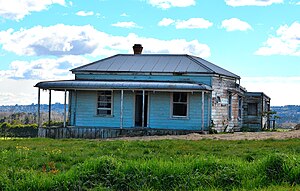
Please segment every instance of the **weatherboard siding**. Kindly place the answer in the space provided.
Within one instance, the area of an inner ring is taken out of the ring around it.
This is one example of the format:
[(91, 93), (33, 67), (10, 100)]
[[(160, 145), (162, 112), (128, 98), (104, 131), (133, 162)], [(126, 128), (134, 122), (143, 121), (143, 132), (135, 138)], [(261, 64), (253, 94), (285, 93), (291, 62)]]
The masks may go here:
[[(171, 93), (167, 92), (148, 92), (149, 99), (148, 116), (148, 128), (174, 129), (191, 130), (201, 130), (202, 124), (202, 106), (201, 104), (202, 100), (201, 93), (189, 93), (188, 118), (172, 118), (171, 113)], [(72, 107), (71, 112), (71, 125), (79, 127), (88, 127), (111, 128), (120, 128), (120, 114), (121, 110), (120, 105), (120, 91), (113, 91), (113, 115), (105, 117), (98, 116), (96, 115), (97, 95), (97, 91), (78, 91), (71, 94), (71, 103)], [(134, 101), (136, 92), (130, 91), (124, 91), (123, 110), (123, 128), (134, 128)], [(208, 129), (210, 119), (209, 104), (210, 94), (205, 93), (204, 122), (204, 130)], [(77, 105), (76, 102), (76, 93), (77, 95)]]
[[(269, 98), (265, 95), (262, 93), (251, 92), (247, 92), (245, 95), (243, 109), (244, 107), (244, 113), (243, 119), (244, 117), (243, 125), (246, 127), (252, 128), (253, 129), (260, 130), (263, 128), (267, 128), (269, 127), (268, 120), (269, 120), (267, 116), (262, 114), (265, 112), (271, 111), (270, 110), (269, 106), (270, 102), (270, 98)], [(250, 103), (255, 104), (257, 104), (257, 115), (250, 115), (248, 112), (248, 108)]]
[[(232, 109), (231, 116), (228, 115), (228, 110), (229, 108), (228, 103), (229, 93), (228, 89), (236, 88), (236, 84), (235, 80), (229, 78), (215, 77), (214, 76), (212, 86), (213, 90), (212, 94), (213, 94), (212, 100), (213, 98), (212, 105), (212, 119), (214, 127), (217, 131), (224, 131), (224, 129), (231, 129), (233, 128), (238, 129), (242, 126), (238, 118), (238, 94), (232, 94)], [(218, 102), (218, 98), (219, 96), (220, 100)]]
[[(189, 94), (188, 117), (186, 118), (173, 118), (171, 115), (171, 93), (167, 92), (159, 92), (157, 93), (150, 93), (149, 123), (149, 127), (152, 128), (178, 129), (189, 130), (201, 130), (202, 122), (202, 108), (201, 101), (202, 103), (201, 93)], [(204, 130), (208, 130), (209, 120), (210, 116), (208, 112), (209, 110), (209, 102), (208, 102), (210, 95), (206, 93), (205, 97), (204, 120)]]
[(102, 75), (96, 74), (76, 74), (76, 80), (116, 80), (125, 81), (127, 80), (132, 81), (130, 80), (137, 81), (154, 81), (175, 82), (189, 82), (194, 83), (205, 84), (210, 86), (212, 84), (211, 77), (209, 76), (194, 76), (188, 75), (190, 76), (182, 75), (141, 75), (133, 74), (135, 75), (121, 74), (100, 74)]
[[(76, 95), (73, 95), (72, 98), (73, 103), (72, 106), (73, 117), (71, 117), (71, 125), (75, 126), (96, 127), (112, 127), (116, 128), (120, 127), (120, 91), (113, 91), (113, 114), (110, 116), (96, 116), (97, 96), (97, 91), (77, 91), (77, 105), (76, 102)], [(132, 114), (133, 102), (132, 95), (133, 93), (129, 91), (124, 91), (123, 120), (123, 126), (124, 128), (133, 126), (133, 118)]]

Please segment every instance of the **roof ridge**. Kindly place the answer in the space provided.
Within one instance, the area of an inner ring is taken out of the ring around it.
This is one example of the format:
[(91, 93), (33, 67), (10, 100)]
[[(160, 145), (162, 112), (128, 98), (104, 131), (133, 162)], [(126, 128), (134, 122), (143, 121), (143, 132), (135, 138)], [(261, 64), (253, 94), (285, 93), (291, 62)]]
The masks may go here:
[(120, 55), (122, 54), (117, 54), (106, 58), (95, 61), (91, 63), (87, 64), (74, 68), (68, 71), (74, 72), (73, 71), (83, 68), (84, 67), (86, 67), (96, 63), (100, 61), (106, 60)]
[(215, 71), (214, 71), (207, 66), (200, 62), (194, 58), (192, 57), (194, 56), (188, 55), (187, 56), (188, 58), (196, 63), (209, 71), (213, 73), (215, 73)]
[(151, 54), (118, 54), (116, 55), (125, 56), (188, 56), (188, 54), (174, 54), (160, 53), (161, 54), (157, 53), (153, 53), (155, 54), (149, 53)]
[(213, 63), (202, 58), (196, 56), (192, 56), (190, 57), (195, 57), (199, 59), (203, 60), (211, 64), (211, 65), (215, 65), (214, 66), (219, 68), (227, 72), (236, 76), (240, 78), (240, 76), (235, 74), (235, 73), (232, 72), (222, 67), (220, 67), (220, 66)]

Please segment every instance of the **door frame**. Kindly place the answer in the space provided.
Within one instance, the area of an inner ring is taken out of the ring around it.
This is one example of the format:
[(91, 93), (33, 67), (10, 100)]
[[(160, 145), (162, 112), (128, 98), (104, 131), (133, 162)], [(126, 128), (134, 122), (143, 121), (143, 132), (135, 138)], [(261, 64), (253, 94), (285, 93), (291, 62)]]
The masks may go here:
[[(145, 92), (145, 104), (147, 101), (147, 106), (146, 110), (143, 111), (148, 113), (146, 113), (147, 119), (146, 123), (144, 127), (144, 128), (148, 128), (149, 126), (149, 119), (150, 113), (149, 115), (150, 109), (150, 92), (146, 91)], [(137, 95), (142, 95), (142, 91), (136, 91), (134, 92), (133, 101), (133, 112), (134, 110), (133, 115), (133, 127), (143, 127), (141, 126), (136, 126), (135, 122), (136, 116), (135, 118), (136, 114), (136, 99)], [(147, 100), (146, 98), (147, 95)]]

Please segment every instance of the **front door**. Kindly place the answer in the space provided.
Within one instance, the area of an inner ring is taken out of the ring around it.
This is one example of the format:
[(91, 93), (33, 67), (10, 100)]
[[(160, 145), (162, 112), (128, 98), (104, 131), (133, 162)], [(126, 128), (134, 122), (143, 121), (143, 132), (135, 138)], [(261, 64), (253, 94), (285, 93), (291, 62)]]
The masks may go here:
[(142, 125), (143, 123), (143, 97), (142, 92), (137, 92), (135, 96), (135, 126), (138, 127), (147, 127), (148, 117), (148, 95), (145, 95), (144, 106), (144, 125)]

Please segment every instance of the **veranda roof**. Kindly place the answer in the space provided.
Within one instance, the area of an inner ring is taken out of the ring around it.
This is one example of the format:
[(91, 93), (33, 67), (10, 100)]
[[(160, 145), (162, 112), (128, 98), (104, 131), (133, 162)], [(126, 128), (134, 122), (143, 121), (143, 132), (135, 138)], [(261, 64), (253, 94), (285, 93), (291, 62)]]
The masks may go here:
[(66, 80), (62, 81), (48, 81), (40, 82), (34, 86), (42, 89), (55, 90), (98, 90), (102, 89), (123, 90), (141, 90), (166, 91), (170, 90), (175, 91), (212, 91), (212, 88), (208, 85), (192, 83), (172, 82), (163, 82), (129, 81), (93, 81), (83, 80), (85, 81), (79, 80)]

